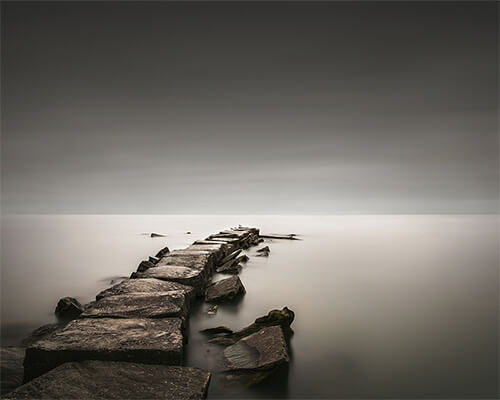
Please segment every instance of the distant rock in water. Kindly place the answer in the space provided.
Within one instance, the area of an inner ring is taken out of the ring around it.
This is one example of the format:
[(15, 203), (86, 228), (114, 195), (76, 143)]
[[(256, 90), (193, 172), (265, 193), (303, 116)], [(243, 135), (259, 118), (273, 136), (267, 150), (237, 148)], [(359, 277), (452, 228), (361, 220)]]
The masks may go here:
[(187, 232), (184, 233), (187, 234), (189, 235), (190, 233), (191, 235), (191, 231), (187, 231)]
[(165, 237), (165, 235), (156, 233), (151, 233), (150, 236), (151, 238), (160, 237)]
[(160, 259), (170, 252), (169, 248), (167, 247), (163, 247), (155, 256), (155, 257)]
[(62, 320), (69, 320), (77, 318), (83, 311), (84, 309), (80, 302), (74, 298), (70, 297), (62, 297), (59, 301), (56, 307), (55, 312), (56, 316)]

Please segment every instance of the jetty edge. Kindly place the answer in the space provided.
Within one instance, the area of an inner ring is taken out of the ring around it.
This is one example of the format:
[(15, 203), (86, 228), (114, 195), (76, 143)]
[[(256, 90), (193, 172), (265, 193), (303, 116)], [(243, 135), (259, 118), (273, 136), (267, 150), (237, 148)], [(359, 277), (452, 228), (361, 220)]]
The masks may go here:
[[(83, 312), (65, 326), (30, 344), (26, 350), (24, 362), (24, 385), (7, 394), (4, 398), (116, 398), (121, 398), (124, 390), (127, 398), (144, 398), (145, 393), (149, 398), (206, 398), (211, 373), (207, 371), (182, 366), (187, 326), (191, 304), (204, 296), (215, 270), (228, 256), (235, 257), (238, 250), (243, 250), (260, 243), (259, 229), (240, 226), (211, 235), (205, 239), (196, 241), (185, 249), (169, 251), (167, 247), (162, 249), (155, 262), (141, 263), (140, 270), (133, 273), (131, 277), (97, 294), (95, 301), (86, 306)], [(155, 392), (145, 392), (140, 384), (134, 386), (133, 381), (140, 382), (139, 374), (147, 374)], [(183, 391), (171, 391), (179, 381), (179, 376), (186, 377)], [(116, 386), (107, 382), (119, 375), (124, 379)], [(129, 369), (137, 373), (123, 376), (124, 371)], [(71, 380), (73, 390), (65, 383)], [(92, 388), (91, 395), (85, 388)], [(155, 380), (165, 383), (156, 385)]]

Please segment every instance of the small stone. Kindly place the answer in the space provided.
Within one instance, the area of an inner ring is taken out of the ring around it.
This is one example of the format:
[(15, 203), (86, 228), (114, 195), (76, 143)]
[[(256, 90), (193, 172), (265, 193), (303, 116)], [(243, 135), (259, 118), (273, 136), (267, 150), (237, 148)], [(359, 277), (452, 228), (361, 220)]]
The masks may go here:
[(77, 318), (83, 311), (83, 306), (79, 302), (79, 301), (74, 298), (70, 297), (64, 297), (59, 300), (55, 310), (55, 313), (57, 317), (63, 320), (69, 320)]
[(218, 309), (218, 305), (210, 305), (212, 306), (208, 307), (207, 312), (208, 315), (215, 315), (217, 313)]
[(165, 237), (165, 235), (156, 233), (151, 233), (150, 236), (152, 238), (161, 237)]
[(255, 252), (268, 252), (269, 254), (270, 250), (268, 246), (267, 246), (264, 247), (259, 249)]
[(207, 328), (199, 331), (202, 333), (212, 335), (224, 333), (225, 334), (229, 334), (233, 332), (230, 328), (223, 326), (220, 326), (212, 328)]
[(205, 300), (208, 302), (229, 302), (235, 299), (237, 296), (245, 293), (245, 289), (239, 277), (235, 276), (225, 279), (221, 280), (211, 284), (207, 289), (205, 295)]

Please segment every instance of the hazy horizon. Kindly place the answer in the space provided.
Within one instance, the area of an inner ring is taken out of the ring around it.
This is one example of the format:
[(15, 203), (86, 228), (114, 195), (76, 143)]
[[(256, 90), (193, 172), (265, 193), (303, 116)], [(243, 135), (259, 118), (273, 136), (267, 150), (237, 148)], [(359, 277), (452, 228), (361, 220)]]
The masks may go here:
[(413, 214), (494, 214), (498, 212), (499, 173), (498, 104), (498, 2), (28, 2), (2, 1), (2, 73), (1, 201), (3, 214), (133, 214), (274, 215)]

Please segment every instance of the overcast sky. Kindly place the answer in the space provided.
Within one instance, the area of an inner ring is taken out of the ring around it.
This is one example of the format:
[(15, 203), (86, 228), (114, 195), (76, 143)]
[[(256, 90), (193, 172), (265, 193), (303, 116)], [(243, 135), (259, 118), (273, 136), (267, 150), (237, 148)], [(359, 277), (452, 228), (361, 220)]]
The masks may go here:
[(238, 3), (220, 2), (2, 2), (2, 212), (7, 213), (322, 214), (349, 213), (473, 213), (496, 212), (498, 203), (498, 2), (318, 2)]

